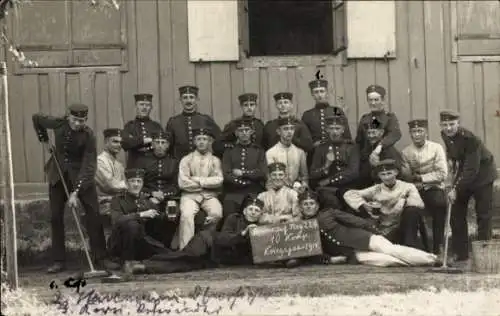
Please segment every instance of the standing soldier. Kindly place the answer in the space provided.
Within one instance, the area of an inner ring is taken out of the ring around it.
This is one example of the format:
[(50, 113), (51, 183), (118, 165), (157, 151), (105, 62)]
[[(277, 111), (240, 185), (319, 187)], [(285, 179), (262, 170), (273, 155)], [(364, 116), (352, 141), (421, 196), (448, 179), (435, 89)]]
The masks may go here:
[(150, 115), (152, 108), (152, 102), (153, 96), (150, 94), (135, 94), (136, 110), (136, 118), (126, 123), (124, 127), (122, 145), (124, 150), (128, 153), (126, 168), (134, 168), (136, 162), (139, 157), (151, 155), (152, 148), (151, 145), (152, 142), (151, 133), (155, 132), (162, 129), (161, 123), (150, 119)]
[(97, 157), (97, 167), (95, 179), (99, 200), (100, 210), (102, 214), (107, 214), (112, 197), (127, 189), (123, 164), (118, 160), (117, 156), (122, 149), (121, 145), (122, 139), (122, 129), (110, 128), (103, 131), (105, 143), (103, 152)]
[[(111, 261), (105, 259), (106, 255), (106, 248), (103, 228), (99, 214), (99, 208), (95, 180), (97, 159), (96, 146), (96, 140), (92, 130), (86, 124), (88, 112), (88, 106), (81, 104), (73, 104), (68, 109), (68, 114), (64, 118), (49, 116), (42, 114), (34, 114), (32, 120), (40, 142), (47, 143), (49, 139), (47, 129), (54, 129), (55, 141), (55, 151), (46, 165), (47, 176), (49, 183), (49, 194), (51, 214), (52, 247), (54, 264), (48, 269), (48, 273), (56, 273), (65, 269), (65, 246), (64, 213), (66, 201), (69, 207), (77, 207), (80, 201), (85, 211), (86, 216), (86, 226), (94, 259), (97, 263), (109, 269), (113, 269)], [(62, 174), (62, 180), (56, 165), (58, 161)], [(69, 199), (66, 194), (63, 180), (69, 191)]]
[[(399, 171), (400, 169), (402, 160), (401, 153), (396, 149), (394, 145), (387, 145), (381, 146), (384, 142), (384, 134), (386, 130), (386, 125), (387, 121), (379, 121), (376, 117), (370, 121), (365, 121), (362, 130), (366, 133), (365, 140), (360, 148), (360, 160), (359, 179), (358, 184), (359, 188), (366, 188), (380, 181), (374, 169), (380, 160), (388, 159), (392, 159), (396, 161), (396, 165)], [(376, 153), (380, 147), (383, 148), (377, 153)]]
[(382, 87), (378, 85), (370, 85), (366, 90), (368, 104), (370, 108), (370, 112), (363, 115), (360, 120), (358, 127), (356, 138), (356, 142), (360, 147), (363, 156), (371, 147), (371, 142), (368, 136), (367, 130), (371, 122), (378, 121), (383, 128), (383, 133), (380, 142), (368, 154), (370, 161), (377, 162), (384, 159), (380, 156), (383, 149), (394, 146), (396, 142), (400, 140), (401, 134), (399, 123), (395, 114), (391, 112), (386, 111), (385, 106), (385, 100), (386, 90)]
[(408, 145), (402, 152), (403, 162), (401, 167), (402, 177), (405, 181), (411, 182), (415, 184), (424, 202), (427, 213), (432, 216), (433, 236), (433, 252), (436, 254), (441, 254), (441, 248), (444, 235), (445, 218), (446, 210), (446, 195), (444, 189), (444, 183), (448, 174), (448, 169), (445, 151), (440, 144), (427, 139), (428, 133), (428, 121), (423, 119), (418, 119), (408, 122), (412, 144)]
[(310, 176), (311, 182), (314, 187), (318, 186), (317, 190), (320, 200), (324, 207), (328, 207), (341, 208), (344, 194), (358, 180), (359, 172), (359, 150), (357, 145), (350, 139), (345, 139), (345, 129), (346, 123), (343, 117), (337, 116), (326, 118), (325, 123), (330, 138), (322, 141), (315, 151), (312, 162)]
[(238, 127), (239, 119), (244, 119), (250, 122), (253, 132), (251, 141), (256, 145), (262, 147), (262, 143), (264, 128), (264, 123), (259, 119), (255, 117), (255, 113), (257, 105), (257, 101), (258, 97), (256, 93), (245, 93), (238, 97), (243, 113), (242, 117), (234, 119), (227, 124), (224, 128), (222, 132), (222, 141), (224, 145), (225, 150), (234, 146), (237, 141), (237, 137), (235, 135), (235, 131)]
[(281, 92), (274, 94), (275, 104), (279, 112), (279, 117), (269, 121), (265, 124), (264, 130), (263, 141), (264, 149), (269, 149), (279, 142), (280, 137), (277, 131), (279, 127), (279, 118), (293, 118), (296, 122), (296, 127), (293, 139), (293, 143), (307, 153), (313, 148), (313, 142), (309, 131), (306, 125), (301, 121), (292, 116), (293, 102), (292, 104), (293, 94), (288, 92)]
[[(173, 157), (180, 161), (184, 156), (194, 151), (195, 149), (193, 129), (206, 127), (212, 130), (213, 133), (216, 140), (220, 140), (221, 136), (221, 130), (212, 118), (208, 115), (199, 113), (197, 110), (197, 104), (199, 100), (198, 93), (200, 88), (193, 86), (183, 86), (179, 88), (180, 97), (180, 101), (183, 107), (183, 112), (180, 114), (170, 118), (166, 126), (166, 131), (170, 133), (172, 138), (171, 148)], [(212, 151), (217, 155), (221, 154), (223, 151), (221, 144), (217, 141), (212, 144)]]
[(238, 212), (241, 208), (241, 203), (246, 196), (251, 193), (259, 193), (264, 191), (264, 184), (267, 172), (267, 166), (264, 149), (254, 144), (251, 140), (254, 133), (252, 120), (242, 118), (233, 122), (237, 141), (234, 147), (226, 150), (223, 157), (222, 167), (224, 175), (225, 189), (226, 194), (224, 198), (223, 206), (224, 218), (233, 213)]
[[(308, 128), (311, 134), (314, 146), (314, 149), (318, 147), (322, 141), (328, 141), (329, 135), (325, 121), (327, 117), (338, 116), (342, 117), (344, 120), (343, 124), (345, 125), (343, 138), (351, 140), (352, 138), (347, 119), (343, 109), (337, 106), (331, 106), (328, 102), (328, 81), (323, 79), (318, 79), (309, 82), (309, 87), (311, 91), (311, 94), (315, 101), (315, 105), (314, 108), (308, 110), (303, 113), (302, 120)], [(309, 162), (308, 165), (310, 165), (312, 161), (313, 152), (310, 152), (308, 158)]]
[(490, 151), (486, 148), (481, 140), (470, 131), (460, 126), (458, 113), (449, 110), (440, 112), (441, 130), (441, 135), (444, 141), (448, 158), (452, 163), (452, 172), (456, 175), (452, 184), (452, 189), (449, 193), (448, 197), (453, 204), (451, 220), (452, 236), (452, 244), (454, 248), (458, 265), (466, 264), (469, 257), (467, 214), (468, 203), (471, 197), (474, 197), (478, 229), (478, 240), (490, 240), (492, 236), (492, 211), (493, 183), (498, 176), (494, 159)]

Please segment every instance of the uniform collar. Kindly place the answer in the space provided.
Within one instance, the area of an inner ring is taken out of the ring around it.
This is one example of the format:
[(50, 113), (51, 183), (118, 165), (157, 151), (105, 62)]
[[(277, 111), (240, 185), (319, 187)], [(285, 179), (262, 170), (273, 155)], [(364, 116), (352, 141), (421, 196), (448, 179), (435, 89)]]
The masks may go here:
[(103, 150), (103, 155), (107, 158), (111, 160), (117, 160), (117, 157), (112, 155), (111, 153), (106, 150)]
[(193, 116), (197, 114), (197, 113), (196, 109), (195, 111), (189, 112), (183, 111), (182, 114), (184, 116)]
[(135, 120), (140, 122), (144, 122), (149, 121), (151, 120), (149, 116), (145, 117), (136, 117)]
[(316, 109), (324, 109), (330, 106), (328, 103), (316, 103), (315, 106)]

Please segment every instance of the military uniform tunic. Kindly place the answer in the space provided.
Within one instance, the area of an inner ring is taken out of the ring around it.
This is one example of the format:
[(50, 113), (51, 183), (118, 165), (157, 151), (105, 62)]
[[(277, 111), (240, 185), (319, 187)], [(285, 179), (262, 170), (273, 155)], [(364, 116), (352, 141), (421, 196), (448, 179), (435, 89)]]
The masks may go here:
[(155, 191), (160, 191), (164, 193), (166, 199), (179, 196), (180, 192), (178, 185), (178, 172), (179, 164), (177, 160), (170, 156), (158, 157), (153, 154), (153, 155), (143, 158), (139, 160), (141, 166), (145, 171), (143, 192), (150, 194)]
[[(237, 144), (232, 148), (228, 149), (224, 154), (222, 164), (224, 179), (225, 196), (223, 206), (224, 217), (232, 213), (236, 213), (240, 212), (241, 205), (245, 197), (250, 193), (259, 193), (263, 191), (267, 172), (267, 165), (264, 150), (255, 144), (243, 145)], [(235, 176), (232, 169), (239, 169), (243, 172), (243, 176)]]
[[(241, 117), (230, 121), (224, 128), (222, 132), (222, 141), (224, 145), (225, 150), (233, 147), (236, 143), (237, 139), (235, 133), (237, 127), (237, 123), (242, 119), (247, 119), (247, 117)], [(252, 136), (252, 142), (260, 147), (263, 147), (264, 123), (259, 119), (252, 117), (250, 123), (255, 133)]]
[(151, 144), (144, 144), (143, 139), (147, 137), (151, 137), (152, 134), (162, 130), (162, 127), (160, 123), (150, 119), (149, 117), (145, 118), (141, 118), (137, 117), (137, 118), (126, 123), (123, 130), (122, 147), (128, 154), (126, 168), (142, 168), (136, 164), (137, 158), (144, 156), (150, 156), (152, 153), (152, 149)]
[[(376, 148), (377, 144), (370, 144), (363, 147), (360, 153), (359, 177), (358, 186), (360, 188), (365, 188), (375, 183), (379, 183), (380, 181), (377, 174), (374, 169), (369, 160), (370, 155), (375, 148)], [(401, 152), (393, 146), (383, 147), (383, 148), (379, 155), (379, 160), (391, 159), (395, 160), (396, 166), (400, 171), (402, 166), (403, 160)], [(403, 176), (398, 173), (398, 180)]]
[(370, 143), (367, 137), (367, 133), (366, 126), (375, 120), (376, 120), (384, 127), (385, 131), (382, 139), (380, 143), (382, 145), (382, 149), (394, 146), (396, 142), (400, 140), (402, 135), (401, 134), (399, 123), (397, 118), (395, 114), (391, 112), (372, 112), (364, 114), (361, 118), (359, 122), (356, 138), (356, 143), (360, 145), (361, 151), (363, 153), (370, 147)]
[[(311, 135), (306, 125), (301, 120), (295, 119), (296, 123), (297, 123), (295, 131), (292, 142), (307, 153), (313, 148), (313, 143)], [(266, 150), (269, 149), (279, 142), (280, 137), (277, 132), (277, 130), (279, 127), (279, 119), (275, 119), (267, 122), (264, 127), (263, 145)]]
[[(66, 118), (55, 117), (42, 114), (34, 114), (32, 118), (39, 140), (45, 142), (49, 140), (47, 129), (54, 129), (55, 141), (55, 156), (60, 165), (64, 180), (70, 192), (77, 192), (86, 214), (86, 224), (92, 251), (96, 260), (103, 259), (106, 251), (103, 227), (99, 215), (99, 208), (95, 180), (97, 160), (96, 140), (92, 130), (88, 126), (79, 131), (72, 130)], [(54, 261), (65, 261), (64, 211), (67, 197), (54, 159), (52, 155), (45, 167), (49, 184), (49, 193), (51, 214), (52, 242)]]
[(220, 141), (221, 135), (221, 131), (219, 127), (212, 118), (208, 115), (197, 112), (190, 113), (185, 112), (170, 118), (166, 126), (166, 131), (172, 134), (172, 143), (170, 147), (172, 152), (173, 157), (180, 161), (183, 157), (195, 150), (195, 146), (193, 138), (193, 130), (202, 127), (211, 129), (214, 136), (213, 151), (215, 155), (219, 156), (223, 151)]
[(456, 188), (457, 192), (457, 198), (453, 205), (451, 222), (452, 232), (452, 242), (455, 252), (460, 259), (467, 259), (469, 250), (468, 241), (467, 210), (467, 205), (472, 196), (475, 200), (477, 221), (478, 225), (478, 240), (488, 240), (492, 238), (492, 213), (493, 183), (497, 177), (496, 165), (493, 156), (480, 139), (467, 129), (460, 127), (458, 133), (453, 137), (448, 137), (442, 133), (442, 137), (444, 141), (448, 158), (452, 161), (452, 171), (457, 172), (457, 176), (453, 184)]
[(327, 128), (326, 119), (327, 117), (336, 116), (341, 116), (345, 118), (345, 130), (343, 136), (344, 140), (345, 139), (351, 140), (352, 138), (350, 130), (345, 113), (340, 107), (332, 106), (328, 104), (318, 104), (313, 108), (305, 111), (302, 117), (302, 120), (309, 130), (314, 144), (318, 141), (325, 141), (329, 139)]
[(112, 256), (119, 258), (123, 261), (132, 260), (140, 260), (148, 258), (154, 254), (160, 252), (164, 247), (161, 241), (162, 237), (158, 232), (153, 232), (148, 229), (149, 224), (155, 222), (160, 222), (165, 219), (161, 216), (150, 219), (140, 217), (140, 212), (146, 211), (150, 209), (157, 209), (157, 206), (149, 200), (143, 195), (136, 196), (127, 192), (119, 196), (114, 197), (111, 202), (111, 213), (112, 230), (108, 242), (109, 251)]

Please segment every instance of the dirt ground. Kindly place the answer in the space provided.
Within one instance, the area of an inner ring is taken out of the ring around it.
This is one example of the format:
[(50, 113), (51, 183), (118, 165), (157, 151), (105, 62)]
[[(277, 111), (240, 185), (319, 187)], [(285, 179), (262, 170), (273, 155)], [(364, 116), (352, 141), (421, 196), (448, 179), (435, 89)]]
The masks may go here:
[[(265, 297), (285, 295), (322, 296), (335, 294), (352, 295), (363, 295), (389, 293), (403, 293), (413, 290), (427, 290), (438, 291), (446, 289), (452, 291), (473, 291), (481, 289), (489, 289), (500, 288), (500, 274), (492, 275), (473, 273), (469, 272), (462, 274), (442, 274), (428, 272), (429, 268), (381, 268), (356, 265), (332, 265), (326, 266), (317, 265), (313, 266), (304, 266), (293, 269), (262, 267), (240, 267), (222, 268), (164, 275), (141, 275), (122, 283), (102, 283), (98, 280), (87, 280), (87, 284), (82, 290), (94, 289), (103, 294), (108, 293), (115, 293), (140, 295), (154, 291), (161, 294), (169, 290), (176, 290), (179, 295), (183, 296), (192, 295), (196, 288), (209, 289), (207, 295), (229, 295), (242, 289)], [(64, 281), (75, 272), (68, 272), (55, 275), (49, 275), (39, 268), (20, 272), (20, 286), (29, 291), (37, 294), (43, 300), (47, 302), (53, 299), (55, 291), (50, 289), (49, 284), (54, 280), (61, 288)], [(75, 289), (64, 289), (70, 291)]]

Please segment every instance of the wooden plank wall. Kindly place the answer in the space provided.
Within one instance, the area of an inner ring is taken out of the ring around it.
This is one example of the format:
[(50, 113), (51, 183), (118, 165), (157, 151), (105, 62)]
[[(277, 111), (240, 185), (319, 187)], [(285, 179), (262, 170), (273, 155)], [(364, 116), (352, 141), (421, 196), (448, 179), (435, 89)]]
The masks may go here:
[(154, 93), (153, 117), (165, 124), (170, 116), (180, 111), (177, 93), (178, 86), (193, 83), (200, 86), (200, 111), (212, 114), (220, 126), (241, 113), (236, 99), (241, 92), (257, 92), (260, 96), (258, 115), (265, 120), (274, 117), (277, 113), (272, 101), (272, 94), (286, 89), (294, 93), (297, 115), (311, 107), (312, 103), (307, 84), (319, 68), (329, 81), (332, 102), (343, 102), (347, 106), (350, 126), (355, 131), (359, 117), (368, 110), (364, 90), (369, 84), (376, 83), (388, 88), (389, 108), (397, 113), (405, 136), (397, 145), (401, 148), (409, 143), (405, 122), (412, 118), (427, 118), (431, 121), (430, 138), (439, 141), (438, 114), (442, 108), (458, 109), (463, 115), (463, 124), (484, 139), (498, 161), (500, 161), (500, 117), (494, 116), (500, 108), (500, 63), (451, 63), (450, 13), (448, 1), (397, 1), (397, 60), (350, 60), (346, 67), (320, 66), (262, 69), (238, 69), (234, 63), (192, 64), (188, 60), (187, 6), (185, 1), (143, 0), (123, 2), (127, 10), (129, 45), (129, 71), (125, 73), (116, 71), (72, 70), (9, 77), (12, 127), (16, 139), (13, 143), (15, 182), (44, 182), (42, 169), (46, 156), (37, 140), (31, 124), (31, 113), (42, 111), (57, 115), (63, 114), (66, 103), (74, 101), (84, 102), (92, 108), (88, 124), (97, 131), (100, 150), (102, 146), (101, 131), (107, 127), (118, 127), (134, 116), (133, 95), (136, 91)]

